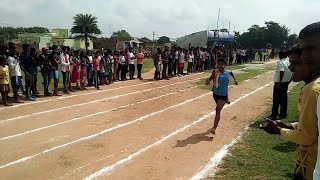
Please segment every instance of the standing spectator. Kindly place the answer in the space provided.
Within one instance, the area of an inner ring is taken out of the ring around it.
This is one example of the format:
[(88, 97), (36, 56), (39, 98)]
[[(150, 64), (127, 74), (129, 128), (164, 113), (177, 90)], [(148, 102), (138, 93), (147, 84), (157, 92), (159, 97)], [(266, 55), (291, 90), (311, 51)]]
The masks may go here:
[(169, 59), (169, 50), (167, 46), (165, 46), (165, 50), (163, 51), (161, 55), (163, 67), (162, 72), (162, 79), (170, 80), (169, 79), (167, 76), (167, 72), (169, 60), (168, 57)]
[(111, 49), (108, 49), (107, 52), (106, 56), (107, 58), (107, 66), (108, 76), (109, 84), (112, 84), (113, 82), (113, 74), (114, 64), (114, 60), (113, 58)]
[(42, 48), (42, 53), (38, 56), (38, 60), (37, 60), (40, 66), (41, 70), (42, 78), (43, 78), (44, 96), (52, 96), (52, 93), (49, 92), (50, 76), (50, 62), (48, 57), (47, 54), (48, 49), (46, 48)]
[(128, 56), (129, 72), (129, 79), (131, 80), (135, 79), (134, 76), (135, 70), (135, 66), (134, 61), (135, 57), (132, 51), (134, 49), (130, 48), (129, 49)]
[(87, 75), (86, 77), (87, 69), (87, 57), (84, 51), (81, 51), (80, 54), (81, 69), (80, 78), (80, 86), (81, 90), (85, 90), (86, 88), (85, 89), (86, 85), (86, 79)]
[(88, 86), (92, 86), (93, 82), (93, 62), (92, 51), (90, 51), (88, 52), (87, 65), (87, 80)]
[(127, 76), (128, 70), (129, 55), (129, 53), (128, 49), (125, 49), (125, 55), (124, 53), (125, 61), (125, 66), (123, 68), (125, 74), (125, 78), (123, 79), (128, 80)]
[(33, 64), (33, 68), (32, 83), (31, 87), (32, 91), (32, 96), (35, 97), (40, 94), (37, 89), (37, 84), (38, 78), (37, 80), (38, 72), (38, 67), (39, 65), (37, 61), (38, 60), (37, 57), (37, 52), (35, 48), (30, 48), (30, 54), (33, 60), (32, 59)]
[(161, 54), (161, 49), (159, 48), (157, 48), (157, 52), (154, 55), (153, 61), (154, 59), (155, 72), (154, 79), (156, 80), (160, 80), (160, 73), (162, 69), (162, 61), (161, 56), (162, 52)]
[(183, 50), (179, 49), (181, 50), (179, 53), (179, 61), (178, 70), (179, 68), (178, 73), (179, 73), (178, 76), (183, 75), (184, 64), (185, 58), (186, 55), (184, 54)]
[(261, 47), (258, 51), (259, 60), (262, 61), (262, 50)]
[(76, 83), (76, 88), (79, 89), (80, 89), (79, 85), (80, 81), (81, 67), (81, 61), (79, 59), (79, 51), (76, 51), (75, 50), (74, 55), (72, 58), (72, 67), (73, 65), (71, 76), (71, 81), (69, 82), (74, 83)]
[(172, 78), (173, 76), (173, 69), (175, 58), (175, 53), (173, 49), (170, 50), (168, 61), (169, 59), (168, 66), (168, 78)]
[(176, 50), (175, 48), (175, 59), (173, 67), (174, 75), (175, 76), (177, 76), (178, 67), (179, 61), (179, 49), (181, 48), (177, 48)]
[(121, 81), (125, 81), (126, 79), (126, 69), (127, 71), (125, 61), (126, 61), (125, 58), (125, 52), (123, 51), (121, 51), (119, 57), (118, 61), (119, 63), (117, 64), (121, 66), (119, 66), (121, 73)]
[(63, 46), (62, 51), (64, 52), (60, 54), (61, 71), (62, 73), (63, 79), (64, 93), (66, 94), (70, 94), (70, 92), (74, 92), (75, 91), (71, 89), (70, 84), (70, 69), (71, 71), (70, 64), (70, 57), (68, 53), (68, 50), (66, 46)]
[[(97, 81), (101, 84), (99, 85), (103, 85), (105, 84), (104, 81), (106, 77), (106, 60), (104, 55), (100, 55), (101, 59), (100, 57), (99, 66), (100, 66), (99, 68), (99, 72), (100, 76), (99, 77), (99, 81)], [(100, 53), (103, 54), (103, 53), (104, 52)]]
[[(319, 38), (319, 36), (314, 36), (314, 30), (310, 32), (308, 29), (302, 31), (299, 36), (301, 45), (300, 49), (298, 45), (289, 51), (290, 65), (290, 69), (292, 72), (292, 80), (295, 82), (304, 81), (305, 85), (301, 90), (299, 101), (299, 118), (298, 122), (292, 123), (285, 123), (279, 120), (277, 121), (269, 121), (263, 125), (260, 125), (260, 128), (271, 134), (278, 134), (285, 140), (297, 144), (295, 160), (296, 165), (294, 171), (293, 180), (318, 180), (317, 173), (313, 174), (316, 165), (317, 157), (317, 149), (318, 131), (317, 122), (319, 119), (319, 95), (320, 91), (319, 76), (320, 76), (319, 69), (320, 65), (319, 60), (319, 39), (312, 39), (313, 37)], [(308, 49), (313, 45), (315, 49)], [(302, 49), (303, 52), (301, 57), (301, 49)], [(320, 32), (318, 28), (318, 33)]]
[(192, 73), (193, 59), (194, 59), (193, 54), (194, 53), (190, 50), (188, 53), (188, 65), (187, 72), (188, 74)]
[(99, 84), (100, 68), (100, 62), (99, 58), (100, 54), (99, 51), (96, 51), (93, 59), (93, 66), (94, 78), (94, 82), (96, 89), (99, 89)]
[(287, 58), (287, 53), (283, 51), (279, 53), (279, 56), (280, 60), (278, 60), (276, 70), (275, 69), (274, 82), (273, 99), (272, 114), (266, 119), (272, 120), (276, 120), (278, 117), (279, 107), (280, 105), (280, 113), (279, 117), (282, 119), (287, 117), (287, 106), (288, 102), (287, 93), (289, 84), (291, 80), (291, 73), (289, 69), (289, 62)]
[(48, 55), (50, 63), (50, 73), (51, 79), (54, 79), (54, 87), (53, 96), (61, 96), (61, 95), (58, 91), (59, 77), (59, 73), (58, 66), (60, 63), (59, 57), (58, 54), (56, 47), (54, 47), (52, 53)]
[(8, 94), (10, 91), (9, 81), (10, 81), (9, 69), (7, 65), (6, 64), (6, 57), (4, 55), (0, 55), (0, 91), (4, 105), (5, 106), (11, 106), (13, 105), (8, 102)]
[(20, 100), (18, 93), (18, 91), (22, 84), (22, 75), (20, 63), (17, 56), (16, 49), (13, 45), (9, 49), (7, 61), (9, 67), (9, 71), (11, 79), (11, 83), (13, 91), (14, 97), (16, 103), (22, 103), (24, 102)]
[(136, 57), (137, 57), (137, 62), (138, 78), (139, 80), (143, 80), (142, 75), (142, 69), (143, 65), (144, 53), (143, 54), (142, 49), (143, 48), (139, 47)]
[(114, 63), (113, 76), (113, 80), (115, 81), (119, 81), (119, 73), (120, 69), (119, 58), (117, 51), (114, 51), (113, 56)]
[(25, 74), (26, 90), (26, 100), (31, 101), (35, 101), (35, 98), (31, 96), (32, 94), (32, 87), (33, 81), (32, 83), (33, 78), (34, 68), (33, 69), (34, 64), (34, 60), (32, 56), (30, 54), (30, 45), (28, 44), (22, 44), (23, 52), (20, 57), (21, 67)]

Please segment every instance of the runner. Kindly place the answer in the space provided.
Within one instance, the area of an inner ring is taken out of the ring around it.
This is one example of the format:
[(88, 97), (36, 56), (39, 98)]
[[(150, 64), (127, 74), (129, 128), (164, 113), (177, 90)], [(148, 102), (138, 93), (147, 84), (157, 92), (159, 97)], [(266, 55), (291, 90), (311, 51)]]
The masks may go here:
[(213, 71), (211, 76), (206, 80), (206, 85), (207, 85), (211, 84), (210, 83), (212, 79), (214, 83), (212, 89), (214, 101), (216, 102), (216, 114), (214, 122), (214, 125), (211, 131), (212, 134), (215, 134), (216, 130), (217, 127), (220, 120), (220, 115), (221, 111), (226, 103), (230, 104), (229, 98), (228, 97), (228, 93), (229, 75), (231, 75), (234, 80), (236, 86), (238, 83), (234, 75), (230, 70), (226, 70), (225, 68), (226, 64), (226, 60), (222, 58), (220, 58), (217, 63), (218, 63), (218, 68)]

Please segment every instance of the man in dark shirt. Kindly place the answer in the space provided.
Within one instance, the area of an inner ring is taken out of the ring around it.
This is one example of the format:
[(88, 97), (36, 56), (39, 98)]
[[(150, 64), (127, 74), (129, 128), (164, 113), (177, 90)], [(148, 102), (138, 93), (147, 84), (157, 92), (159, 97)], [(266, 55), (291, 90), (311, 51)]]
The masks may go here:
[(43, 79), (44, 90), (44, 94), (45, 96), (49, 96), (53, 95), (49, 92), (48, 88), (50, 83), (50, 63), (49, 59), (47, 55), (47, 48), (42, 48), (42, 53), (38, 56), (37, 60), (39, 65), (41, 68), (41, 72)]
[(28, 44), (22, 44), (23, 52), (20, 57), (21, 67), (25, 74), (26, 92), (26, 100), (31, 101), (35, 101), (35, 98), (33, 97), (31, 97), (31, 86), (33, 82), (32, 83), (32, 78), (34, 67), (33, 69), (34, 64), (34, 60), (30, 54), (30, 45)]
[(54, 79), (54, 87), (53, 96), (61, 96), (61, 95), (58, 91), (59, 75), (59, 70), (58, 68), (60, 63), (59, 56), (59, 52), (58, 48), (54, 45), (53, 44), (51, 54), (48, 54), (48, 58), (50, 63), (50, 78), (53, 79)]

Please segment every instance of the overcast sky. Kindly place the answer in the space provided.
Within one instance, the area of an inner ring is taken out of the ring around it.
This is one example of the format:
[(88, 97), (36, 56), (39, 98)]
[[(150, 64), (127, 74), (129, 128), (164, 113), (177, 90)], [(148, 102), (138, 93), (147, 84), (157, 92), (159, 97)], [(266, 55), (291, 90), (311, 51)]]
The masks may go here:
[(216, 29), (218, 9), (221, 8), (219, 28), (229, 28), (229, 20), (231, 23), (231, 30), (235, 29), (241, 33), (247, 30), (251, 25), (256, 24), (263, 25), (264, 21), (272, 20), (288, 26), (292, 33), (298, 33), (306, 25), (320, 20), (320, 0), (157, 0), (56, 0), (0, 0), (0, 25), (2, 26), (6, 23), (11, 25), (27, 27), (32, 26), (42, 26), (50, 29), (55, 28), (71, 28), (73, 21), (72, 17), (76, 14), (81, 13), (90, 13), (98, 18), (98, 25), (103, 33), (102, 36), (110, 36), (113, 31), (124, 29), (128, 31), (132, 36), (152, 38), (152, 30), (156, 31), (156, 38), (163, 35), (173, 38), (180, 37), (195, 32), (208, 29)]

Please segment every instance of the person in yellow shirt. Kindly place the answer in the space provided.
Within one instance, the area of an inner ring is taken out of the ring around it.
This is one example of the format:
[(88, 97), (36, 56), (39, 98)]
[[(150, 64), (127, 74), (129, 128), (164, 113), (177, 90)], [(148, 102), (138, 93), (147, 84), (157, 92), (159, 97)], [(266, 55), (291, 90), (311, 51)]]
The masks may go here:
[(12, 106), (8, 101), (8, 93), (10, 92), (9, 81), (10, 76), (9, 73), (9, 69), (7, 65), (6, 64), (6, 57), (4, 55), (0, 55), (0, 90), (4, 105), (5, 106)]
[(298, 108), (299, 112), (299, 122), (288, 124), (281, 121), (269, 121), (263, 125), (259, 125), (262, 129), (271, 134), (280, 134), (284, 140), (293, 142), (297, 144), (295, 159), (296, 159), (296, 167), (293, 180), (312, 180), (314, 168), (315, 168), (317, 156), (317, 147), (318, 143), (317, 140), (318, 136), (317, 119), (317, 111), (316, 113), (317, 102), (320, 92), (320, 72), (315, 70), (313, 67), (313, 62), (302, 59), (301, 56), (302, 52), (298, 44), (289, 50), (289, 58), (290, 64), (289, 68), (292, 73), (292, 80), (295, 82), (304, 81), (305, 84), (301, 91)]

